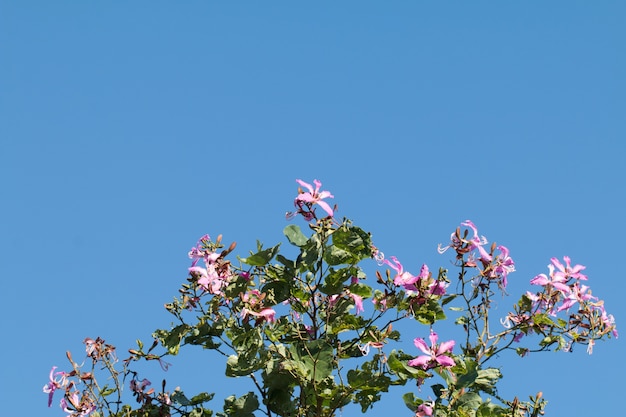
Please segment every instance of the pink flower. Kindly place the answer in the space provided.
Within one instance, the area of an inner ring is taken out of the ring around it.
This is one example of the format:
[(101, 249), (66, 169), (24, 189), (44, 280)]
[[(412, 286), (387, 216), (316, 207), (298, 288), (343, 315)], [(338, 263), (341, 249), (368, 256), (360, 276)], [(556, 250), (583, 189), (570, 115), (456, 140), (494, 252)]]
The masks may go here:
[(514, 261), (512, 259), (509, 255), (509, 251), (507, 247), (501, 245), (496, 248), (501, 252), (496, 258), (496, 264), (494, 269), (495, 273), (501, 277), (502, 288), (506, 288), (507, 284), (507, 278), (508, 274), (515, 271)]
[(397, 272), (396, 276), (394, 278), (394, 284), (398, 286), (404, 286), (411, 285), (418, 281), (419, 277), (414, 276), (407, 271), (403, 271), (403, 265), (399, 262), (395, 256), (391, 256), (390, 260), (384, 259), (383, 263), (389, 266)]
[(566, 284), (567, 280), (563, 274), (555, 273), (554, 265), (548, 265), (549, 273), (549, 278), (544, 274), (540, 274), (534, 277), (530, 282), (533, 285), (549, 286), (559, 291), (563, 296), (567, 296), (571, 291), (570, 287)]
[(464, 243), (468, 245), (470, 250), (478, 249), (480, 255), (480, 259), (485, 263), (490, 263), (493, 257), (482, 247), (488, 243), (488, 240), (483, 236), (479, 236), (477, 228), (472, 221), (466, 220), (460, 225), (472, 229), (474, 235), (469, 240), (459, 237), (455, 231), (451, 235), (451, 243), (443, 248), (441, 244), (438, 245), (438, 252), (442, 254), (449, 248), (457, 250), (463, 247)]
[(250, 310), (244, 307), (241, 312), (241, 317), (245, 319), (249, 315), (256, 317), (258, 320), (265, 321), (271, 323), (275, 322), (275, 311), (271, 308), (265, 308), (257, 312)]
[(305, 202), (311, 204), (318, 204), (331, 218), (334, 214), (333, 210), (329, 204), (321, 200), (328, 198), (335, 198), (330, 192), (326, 191), (319, 191), (322, 184), (319, 180), (314, 180), (315, 190), (310, 184), (303, 181), (297, 178), (297, 183), (309, 191), (301, 193), (295, 199), (296, 206), (298, 202)]
[(469, 241), (470, 245), (472, 249), (478, 249), (481, 256), (479, 257), (485, 262), (491, 262), (492, 256), (482, 247), (488, 243), (487, 239), (483, 236), (479, 236), (476, 226), (469, 219), (464, 222), (460, 225), (471, 228), (474, 234), (474, 235)]
[(592, 296), (588, 286), (584, 285), (580, 286), (577, 282), (572, 287), (570, 292), (565, 298), (561, 306), (556, 310), (559, 312), (565, 310), (567, 310), (571, 307), (576, 303), (583, 303), (589, 300), (597, 300), (597, 298)]
[(58, 368), (55, 366), (53, 366), (50, 372), (49, 377), (49, 381), (43, 388), (43, 392), (48, 394), (48, 407), (52, 406), (51, 405), (54, 393), (55, 390), (63, 387), (66, 383), (66, 373), (61, 371), (62, 372), (53, 372)]
[(605, 310), (603, 304), (598, 307), (601, 311), (601, 319), (604, 325), (608, 328), (612, 328), (612, 333), (615, 338), (618, 338), (618, 332), (615, 324), (615, 320), (613, 315), (611, 314), (607, 314)]
[(433, 368), (437, 366), (442, 366), (446, 367), (455, 365), (454, 359), (445, 354), (451, 352), (455, 344), (454, 340), (444, 342), (437, 346), (438, 336), (432, 329), (429, 337), (431, 344), (430, 348), (426, 345), (425, 341), (421, 338), (414, 339), (414, 345), (426, 355), (419, 356), (407, 362), (409, 366), (420, 367), (425, 370)]
[(566, 266), (563, 266), (557, 258), (551, 258), (552, 264), (559, 270), (554, 274), (566, 280), (570, 278), (569, 277), (581, 280), (587, 280), (587, 276), (579, 272), (583, 270), (587, 267), (580, 265), (576, 265), (572, 268), (570, 264), (570, 258), (567, 256), (562, 257), (566, 263)]
[(415, 417), (419, 417), (432, 416), (434, 403), (432, 402), (425, 402), (418, 406)]
[(89, 402), (83, 402), (79, 396), (78, 391), (74, 391), (71, 395), (67, 396), (69, 403), (64, 397), (60, 402), (60, 406), (64, 412), (69, 413), (67, 417), (71, 417), (86, 416), (96, 410), (96, 405)]
[(362, 297), (355, 294), (350, 293), (348, 294), (354, 301), (356, 310), (356, 314), (360, 314), (359, 313), (364, 311), (363, 304), (363, 299)]

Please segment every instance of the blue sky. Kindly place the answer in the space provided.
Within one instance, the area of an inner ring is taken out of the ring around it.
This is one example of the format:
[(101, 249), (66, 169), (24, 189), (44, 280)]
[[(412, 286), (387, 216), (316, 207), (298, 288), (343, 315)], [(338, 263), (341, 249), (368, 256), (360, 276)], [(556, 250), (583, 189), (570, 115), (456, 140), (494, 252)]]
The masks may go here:
[[(51, 365), (65, 366), (65, 350), (81, 352), (83, 338), (101, 336), (123, 351), (171, 322), (162, 305), (174, 296), (190, 265), (186, 253), (204, 232), (239, 242), (239, 253), (245, 254), (257, 238), (269, 245), (283, 240), (281, 233), (297, 187), (294, 178), (320, 179), (335, 196), (340, 215), (373, 232), (375, 243), (415, 272), (424, 261), (433, 268), (450, 262), (435, 249), (463, 219), (472, 219), (489, 239), (509, 247), (518, 271), (509, 277), (512, 296), (500, 301), (504, 313), (537, 273), (545, 272), (551, 256), (568, 256), (587, 267), (590, 286), (621, 325), (626, 313), (622, 297), (626, 287), (622, 280), (626, 112), (626, 5), (621, 1), (488, 2), (364, 1), (320, 2), (150, 2), (4, 1), (0, 3), (0, 232), (3, 360), (0, 398), (5, 408), (23, 416), (64, 416), (56, 405), (48, 410), (42, 388)], [(542, 390), (549, 401), (549, 416), (615, 415), (625, 370), (622, 340), (598, 344), (591, 358), (581, 348), (571, 354), (547, 353), (524, 359), (502, 357), (503, 395), (524, 397)], [(240, 381), (222, 381), (223, 363), (210, 361), (201, 351), (177, 359), (166, 377), (172, 386), (232, 394)], [(411, 415), (401, 402), (402, 389), (369, 415)], [(426, 335), (426, 329), (405, 336), (408, 350), (413, 337)], [(343, 410), (343, 417), (360, 415), (357, 407)]]

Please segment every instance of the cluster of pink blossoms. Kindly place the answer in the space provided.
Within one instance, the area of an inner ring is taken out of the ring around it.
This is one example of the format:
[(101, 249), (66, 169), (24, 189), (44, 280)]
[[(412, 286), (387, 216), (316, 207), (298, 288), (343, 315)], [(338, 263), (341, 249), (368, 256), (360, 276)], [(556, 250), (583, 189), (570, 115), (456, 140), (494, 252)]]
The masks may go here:
[[(551, 258), (551, 262), (548, 266), (549, 274), (539, 274), (530, 281), (531, 284), (543, 287), (541, 291), (535, 293), (528, 291), (525, 295), (532, 303), (530, 307), (516, 308), (515, 312), (510, 313), (501, 322), (506, 328), (510, 328), (512, 324), (521, 328), (514, 336), (514, 341), (519, 342), (525, 334), (532, 333), (538, 331), (543, 332), (549, 327), (545, 324), (537, 324), (534, 319), (535, 314), (547, 314), (554, 317), (558, 316), (561, 312), (569, 313), (565, 320), (558, 319), (560, 323), (564, 323), (563, 331), (571, 340), (564, 350), (569, 350), (573, 342), (587, 343), (587, 351), (591, 355), (596, 339), (608, 333), (617, 338), (618, 334), (614, 317), (606, 312), (603, 301), (593, 296), (589, 287), (580, 283), (588, 279), (582, 272), (586, 267), (579, 264), (572, 266), (570, 257), (564, 256), (564, 264), (556, 258)], [(570, 309), (575, 310), (569, 314)]]
[[(93, 379), (93, 375), (89, 372), (78, 372), (79, 365), (74, 365), (74, 369), (70, 372), (56, 371), (57, 367), (53, 366), (49, 375), (49, 382), (43, 388), (43, 392), (48, 394), (48, 408), (52, 403), (55, 391), (60, 390), (64, 390), (64, 395), (60, 402), (60, 407), (67, 413), (67, 417), (72, 417), (87, 416), (96, 410), (96, 402), (86, 391), (80, 392), (77, 387), (77, 383), (87, 383)], [(99, 338), (95, 340), (88, 338), (84, 340), (87, 356), (96, 361), (104, 357), (110, 360), (115, 360), (115, 348), (107, 344), (103, 340)], [(68, 352), (68, 358), (71, 362), (71, 357)]]
[[(189, 252), (189, 258), (193, 260), (192, 265), (189, 269), (189, 273), (196, 279), (199, 286), (210, 294), (223, 295), (222, 288), (226, 287), (233, 277), (231, 270), (229, 261), (224, 260), (224, 255), (230, 250), (220, 253), (215, 252), (209, 235), (204, 235), (198, 241), (196, 245)], [(205, 262), (203, 267), (197, 265), (201, 258)], [(221, 235), (217, 243), (219, 242)]]
[[(564, 256), (564, 264), (556, 258), (551, 258), (551, 262), (548, 266), (549, 274), (539, 274), (530, 281), (531, 284), (543, 287), (542, 291), (535, 293), (528, 291), (525, 296), (532, 301), (531, 311), (540, 313), (544, 312), (552, 316), (556, 316), (561, 312), (568, 312), (577, 304), (575, 311), (569, 315), (567, 322), (567, 332), (577, 340), (588, 342), (588, 353), (592, 353), (594, 342), (594, 337), (601, 336), (610, 332), (614, 337), (618, 338), (618, 333), (613, 315), (607, 314), (603, 301), (592, 295), (590, 288), (580, 282), (589, 279), (582, 272), (586, 267), (579, 264), (572, 266), (570, 257)], [(518, 312), (517, 314), (509, 313), (503, 324), (507, 325), (511, 322), (518, 324), (523, 323), (532, 324), (532, 316), (525, 312)], [(519, 333), (515, 340), (519, 341), (524, 333)]]
[[(444, 247), (439, 245), (438, 250), (440, 254), (451, 248), (457, 252), (457, 259), (462, 260), (467, 253), (469, 258), (464, 261), (464, 266), (471, 267), (478, 267), (477, 261), (481, 262), (480, 275), (491, 281), (496, 281), (502, 290), (506, 290), (508, 274), (515, 271), (515, 266), (514, 262), (510, 256), (508, 248), (501, 245), (496, 247), (495, 244), (490, 246), (489, 251), (485, 248), (488, 242), (485, 236), (479, 235), (477, 228), (469, 219), (461, 223), (461, 227), (466, 227), (472, 230), (473, 236), (469, 237), (468, 229), (461, 236), (461, 228), (457, 228), (451, 235), (451, 243)], [(501, 253), (495, 254), (496, 249)]]

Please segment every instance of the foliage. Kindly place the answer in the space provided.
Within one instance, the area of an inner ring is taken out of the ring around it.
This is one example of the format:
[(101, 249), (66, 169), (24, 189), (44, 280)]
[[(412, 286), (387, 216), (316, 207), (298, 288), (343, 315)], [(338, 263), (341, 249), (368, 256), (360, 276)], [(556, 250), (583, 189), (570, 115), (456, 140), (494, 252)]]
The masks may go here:
[[(234, 243), (225, 249), (220, 235), (215, 241), (205, 234), (189, 252), (192, 262), (187, 280), (179, 290), (179, 295), (164, 307), (177, 319), (172, 328), (155, 330), (153, 344), (146, 350), (141, 340), (119, 369), (114, 347), (99, 339), (85, 339), (88, 369), (76, 363), (68, 352), (71, 371), (56, 372), (54, 367), (43, 391), (49, 394), (49, 405), (56, 389), (65, 391), (60, 406), (71, 416), (182, 416), (207, 417), (214, 414), (207, 404), (214, 396), (203, 392), (189, 398), (179, 388), (168, 392), (164, 379), (159, 391), (130, 368), (135, 361), (158, 361), (166, 371), (169, 364), (163, 359), (193, 345), (214, 350), (224, 357), (226, 376), (251, 378), (257, 391), (226, 398), (222, 410), (216, 416), (245, 417), (257, 415), (295, 417), (330, 417), (351, 404), (357, 404), (365, 413), (394, 385), (410, 387), (402, 399), (415, 416), (536, 416), (544, 413), (545, 401), (540, 393), (526, 401), (501, 399), (496, 387), (503, 374), (489, 362), (498, 354), (509, 349), (522, 356), (538, 351), (571, 349), (572, 344), (586, 344), (590, 354), (596, 340), (617, 335), (613, 317), (605, 312), (603, 302), (591, 295), (580, 265), (571, 266), (569, 258), (551, 260), (548, 275), (539, 274), (530, 282), (541, 290), (523, 294), (496, 331), (490, 316), (493, 296), (499, 292), (506, 294), (507, 276), (516, 269), (506, 247), (488, 243), (471, 221), (463, 222), (440, 252), (454, 251), (458, 276), (452, 280), (445, 268), (434, 273), (424, 264), (417, 276), (405, 270), (397, 257), (386, 258), (373, 244), (371, 235), (345, 218), (339, 221), (325, 199), (334, 197), (316, 180), (313, 186), (298, 179), (301, 187), (290, 219), (300, 215), (306, 222), (306, 231), (291, 223), (283, 231), (291, 250), (281, 251), (281, 245), (266, 247), (261, 243), (245, 257), (228, 258), (235, 248)], [(413, 341), (420, 355), (394, 348), (402, 335), (393, 325), (400, 321), (412, 321), (415, 334), (428, 334), (428, 341), (418, 337)], [(458, 340), (440, 341), (433, 325), (446, 318), (445, 310), (459, 312), (455, 322), (463, 332)], [(379, 267), (374, 278), (366, 276), (364, 265), (374, 259)], [(433, 394), (425, 399), (415, 394), (430, 380)], [(540, 335), (538, 347), (520, 345), (532, 334)], [(137, 404), (124, 404), (125, 383)], [(325, 216), (319, 216), (315, 208), (321, 208)], [(113, 384), (99, 385), (103, 379)]]

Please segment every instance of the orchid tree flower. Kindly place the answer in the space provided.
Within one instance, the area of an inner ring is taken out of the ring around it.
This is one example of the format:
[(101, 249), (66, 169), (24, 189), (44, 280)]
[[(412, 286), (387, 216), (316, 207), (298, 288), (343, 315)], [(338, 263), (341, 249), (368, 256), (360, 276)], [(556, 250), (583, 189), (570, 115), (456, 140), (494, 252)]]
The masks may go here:
[(49, 377), (49, 381), (43, 388), (43, 392), (48, 394), (48, 407), (50, 407), (52, 403), (53, 396), (56, 389), (63, 388), (66, 384), (66, 373), (61, 371), (59, 373), (54, 371), (58, 368), (55, 366), (53, 366), (50, 372)]
[(389, 266), (396, 271), (397, 275), (394, 278), (394, 284), (398, 286), (405, 286), (413, 284), (419, 280), (419, 276), (414, 276), (410, 273), (408, 271), (404, 271), (403, 266), (398, 260), (395, 256), (391, 256), (390, 260), (384, 259), (383, 263)]
[(312, 204), (318, 204), (331, 218), (334, 214), (333, 210), (330, 205), (322, 199), (329, 198), (335, 198), (330, 192), (326, 191), (320, 191), (321, 183), (318, 179), (314, 180), (315, 190), (312, 185), (301, 180), (297, 179), (298, 184), (308, 190), (308, 192), (304, 192), (299, 194), (296, 198), (296, 203), (300, 201)]
[(549, 277), (544, 274), (540, 274), (534, 277), (530, 282), (532, 285), (549, 286), (557, 290), (565, 297), (567, 297), (571, 291), (570, 287), (566, 284), (567, 280), (563, 274), (555, 273), (554, 265), (548, 265), (549, 273)]
[(454, 359), (446, 355), (452, 352), (455, 343), (454, 339), (437, 345), (438, 335), (432, 329), (429, 337), (431, 344), (430, 348), (427, 346), (425, 340), (421, 338), (414, 339), (414, 345), (425, 354), (408, 361), (408, 366), (419, 367), (425, 370), (440, 366), (449, 367), (455, 365)]
[(571, 265), (571, 261), (568, 256), (564, 256), (563, 258), (566, 264), (565, 266), (555, 257), (551, 258), (552, 263), (558, 270), (555, 275), (566, 280), (572, 278), (582, 280), (587, 280), (587, 276), (579, 272), (587, 268), (586, 267), (578, 264), (573, 267)]

